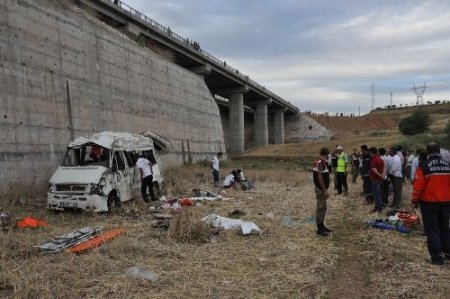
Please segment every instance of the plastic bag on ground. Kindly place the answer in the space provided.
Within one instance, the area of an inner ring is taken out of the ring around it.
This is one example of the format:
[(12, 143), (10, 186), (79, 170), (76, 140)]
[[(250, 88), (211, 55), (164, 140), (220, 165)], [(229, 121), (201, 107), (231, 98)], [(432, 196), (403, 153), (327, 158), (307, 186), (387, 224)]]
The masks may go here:
[(130, 268), (129, 268), (125, 274), (126, 276), (148, 280), (155, 282), (159, 280), (159, 275), (157, 274), (152, 271), (140, 266), (135, 266)]

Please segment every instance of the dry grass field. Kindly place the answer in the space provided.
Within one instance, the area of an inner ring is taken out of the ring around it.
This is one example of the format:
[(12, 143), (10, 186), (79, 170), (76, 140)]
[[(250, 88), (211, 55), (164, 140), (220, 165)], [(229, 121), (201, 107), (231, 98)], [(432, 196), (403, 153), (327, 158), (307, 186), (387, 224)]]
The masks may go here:
[[(206, 238), (197, 238), (187, 235), (184, 243), (176, 242), (173, 231), (150, 227), (153, 218), (147, 205), (140, 200), (129, 202), (123, 210), (112, 215), (84, 213), (57, 213), (45, 211), (45, 198), (22, 198), (10, 201), (3, 198), (1, 210), (6, 211), (16, 219), (29, 215), (46, 220), (50, 226), (42, 229), (13, 229), (0, 234), (0, 298), (448, 298), (450, 294), (450, 264), (440, 267), (428, 265), (425, 238), (418, 232), (408, 234), (370, 229), (365, 224), (366, 220), (385, 217), (369, 213), (372, 207), (365, 205), (359, 195), (361, 184), (350, 185), (349, 197), (335, 196), (330, 197), (326, 223), (335, 231), (328, 238), (315, 235), (315, 225), (309, 222), (296, 228), (281, 226), (282, 217), (288, 216), (294, 219), (305, 219), (315, 213), (315, 198), (311, 183), (311, 173), (296, 169), (294, 164), (267, 163), (246, 169), (246, 176), (256, 181), (257, 189), (248, 191), (228, 190), (226, 195), (235, 199), (206, 203), (185, 209), (184, 223), (194, 226), (204, 216), (213, 213), (226, 217), (236, 209), (246, 213), (241, 219), (252, 221), (264, 231), (262, 235), (243, 236), (234, 231), (221, 231)], [(98, 225), (108, 228), (123, 227), (127, 233), (85, 254), (77, 255), (67, 253), (45, 254), (38, 252), (33, 246), (78, 228)], [(189, 195), (191, 189), (195, 187), (216, 191), (209, 182), (199, 181), (200, 174), (210, 177), (208, 167), (197, 165), (169, 170), (166, 174), (168, 182), (165, 192), (173, 196)], [(125, 276), (125, 272), (132, 266), (142, 266), (158, 274), (161, 278), (155, 282)], [(222, 175), (230, 170), (230, 166), (240, 167), (242, 162), (227, 161), (228, 168), (222, 170)], [(405, 191), (405, 202), (409, 195)]]
[[(311, 174), (307, 167), (321, 146), (333, 147), (341, 143), (347, 151), (364, 144), (387, 147), (398, 142), (402, 137), (395, 128), (383, 128), (376, 131), (354, 134), (345, 138), (322, 142), (273, 146), (252, 150), (242, 159), (223, 162), (222, 177), (233, 168), (243, 168), (247, 178), (255, 180), (257, 188), (249, 191), (227, 190), (225, 196), (234, 199), (204, 203), (184, 209), (182, 214), (173, 218), (170, 229), (152, 228), (153, 215), (149, 212), (149, 205), (139, 199), (126, 203), (120, 211), (112, 214), (101, 214), (65, 212), (56, 213), (45, 210), (46, 200), (42, 195), (0, 199), (0, 210), (9, 213), (15, 222), (25, 216), (32, 216), (48, 221), (48, 227), (39, 229), (12, 229), (0, 233), (0, 298), (450, 298), (450, 261), (442, 267), (429, 264), (425, 238), (420, 228), (408, 234), (367, 228), (367, 220), (386, 218), (386, 214), (373, 214), (369, 205), (360, 197), (361, 181), (351, 184), (348, 197), (333, 195), (329, 198), (326, 224), (335, 231), (328, 237), (316, 236), (315, 224), (307, 221), (295, 228), (282, 226), (284, 216), (297, 220), (307, 220), (314, 216), (316, 203), (311, 181)], [(32, 247), (55, 237), (86, 226), (122, 227), (126, 230), (125, 234), (84, 254), (77, 255), (68, 253), (44, 254)], [(166, 183), (164, 194), (179, 198), (189, 196), (193, 187), (219, 192), (212, 184), (208, 166), (193, 165), (166, 170)], [(201, 218), (212, 213), (226, 217), (236, 209), (244, 214), (240, 219), (252, 221), (264, 232), (260, 235), (241, 236), (237, 231), (211, 230), (199, 222)], [(126, 276), (127, 269), (136, 266), (141, 266), (158, 274), (160, 278), (155, 282)], [(408, 184), (403, 192), (403, 200), (407, 209), (411, 188)], [(445, 120), (439, 119), (439, 123), (445, 124)]]

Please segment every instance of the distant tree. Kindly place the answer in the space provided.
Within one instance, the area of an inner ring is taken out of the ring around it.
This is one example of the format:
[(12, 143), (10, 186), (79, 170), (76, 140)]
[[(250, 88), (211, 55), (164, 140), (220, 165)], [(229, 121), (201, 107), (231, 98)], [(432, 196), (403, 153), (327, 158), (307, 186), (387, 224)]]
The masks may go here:
[(399, 129), (404, 135), (408, 135), (410, 136), (421, 133), (427, 131), (431, 123), (431, 119), (429, 115), (429, 114), (422, 110), (417, 110), (411, 115), (401, 120), (399, 125)]

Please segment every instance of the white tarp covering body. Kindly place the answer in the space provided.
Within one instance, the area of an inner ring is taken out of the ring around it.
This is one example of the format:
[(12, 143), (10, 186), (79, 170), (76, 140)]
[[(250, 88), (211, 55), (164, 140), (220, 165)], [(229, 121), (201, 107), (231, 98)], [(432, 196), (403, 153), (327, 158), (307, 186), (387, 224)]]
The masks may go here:
[(220, 227), (226, 229), (224, 230), (231, 229), (240, 229), (243, 235), (252, 234), (261, 234), (262, 232), (257, 225), (252, 222), (235, 219), (228, 218), (224, 217), (214, 214), (210, 214), (201, 220), (204, 221), (208, 224), (214, 227)]

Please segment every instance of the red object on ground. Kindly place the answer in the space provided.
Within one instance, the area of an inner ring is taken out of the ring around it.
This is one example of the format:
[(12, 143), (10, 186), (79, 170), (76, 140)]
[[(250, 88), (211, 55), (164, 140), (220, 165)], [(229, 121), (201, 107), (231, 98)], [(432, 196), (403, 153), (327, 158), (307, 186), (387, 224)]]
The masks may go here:
[(405, 226), (409, 227), (413, 226), (419, 222), (419, 218), (415, 215), (406, 211), (399, 211), (397, 215), (399, 219), (403, 222)]
[(47, 222), (46, 222), (42, 220), (31, 217), (24, 217), (22, 220), (17, 223), (17, 226), (20, 228), (31, 228), (44, 227), (48, 226)]
[(187, 198), (184, 198), (180, 200), (180, 205), (183, 206), (193, 206), (194, 204), (195, 203), (191, 200)]
[(93, 237), (93, 238), (84, 241), (76, 245), (71, 247), (66, 250), (67, 252), (76, 253), (81, 253), (88, 250), (99, 246), (108, 241), (113, 239), (122, 234), (126, 231), (125, 230), (120, 228), (118, 229), (112, 229), (110, 230)]

